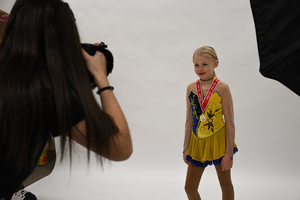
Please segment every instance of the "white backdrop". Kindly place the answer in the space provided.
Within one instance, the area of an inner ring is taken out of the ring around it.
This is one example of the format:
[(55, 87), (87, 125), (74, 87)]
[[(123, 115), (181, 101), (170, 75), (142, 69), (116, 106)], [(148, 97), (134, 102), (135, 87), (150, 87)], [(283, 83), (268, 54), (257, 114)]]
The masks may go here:
[[(192, 55), (195, 49), (204, 45), (214, 46), (221, 62), (216, 70), (218, 78), (230, 86), (234, 101), (236, 129), (236, 142), (240, 150), (235, 156), (232, 176), (236, 192), (236, 199), (300, 199), (298, 187), (300, 183), (299, 159), (298, 159), (300, 136), (298, 125), (300, 117), (300, 104), (299, 97), (277, 81), (265, 78), (259, 72), (259, 64), (254, 25), (249, 1), (233, 0), (229, 1), (213, 0), (209, 1), (199, 0), (148, 1), (136, 0), (117, 1), (113, 0), (67, 0), (75, 15), (82, 41), (91, 43), (104, 41), (115, 57), (115, 68), (109, 77), (111, 85), (115, 87), (114, 91), (127, 117), (133, 140), (134, 152), (131, 158), (125, 162), (105, 164), (103, 171), (93, 158), (89, 168), (85, 163), (85, 150), (78, 146), (77, 151), (79, 156), (75, 156), (71, 171), (66, 163), (58, 164), (51, 175), (28, 188), (41, 199), (80, 199), (88, 197), (92, 199), (185, 199), (184, 186), (186, 167), (182, 160), (182, 150), (185, 119), (185, 94), (187, 85), (198, 78), (193, 72)], [(204, 175), (200, 188), (203, 199), (220, 199), (221, 195), (214, 169), (210, 167)], [(1, 0), (0, 9), (10, 12), (14, 0)]]

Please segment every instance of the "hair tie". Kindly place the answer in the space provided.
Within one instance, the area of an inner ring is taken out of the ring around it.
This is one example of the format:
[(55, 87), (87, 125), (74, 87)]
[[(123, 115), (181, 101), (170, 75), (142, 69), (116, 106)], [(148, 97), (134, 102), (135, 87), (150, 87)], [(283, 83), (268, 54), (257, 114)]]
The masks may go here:
[(111, 89), (109, 90), (114, 90), (114, 87), (112, 86), (108, 86), (100, 89), (96, 92), (98, 95), (105, 90)]

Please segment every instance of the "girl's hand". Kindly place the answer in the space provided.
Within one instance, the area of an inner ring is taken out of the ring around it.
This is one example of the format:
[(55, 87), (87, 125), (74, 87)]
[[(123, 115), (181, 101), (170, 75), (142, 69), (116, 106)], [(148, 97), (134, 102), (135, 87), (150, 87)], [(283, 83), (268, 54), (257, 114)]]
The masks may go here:
[(190, 162), (186, 160), (188, 149), (186, 149), (183, 154), (183, 159), (186, 164), (188, 164)]
[(233, 165), (233, 161), (230, 156), (226, 153), (223, 158), (221, 163), (222, 171), (230, 170), (231, 169)]
[[(98, 75), (102, 75), (106, 77), (107, 73), (107, 67), (106, 69), (107, 62), (105, 57), (104, 54), (98, 51), (97, 50), (94, 56), (91, 56), (82, 49), (83, 56), (86, 61), (87, 67), (90, 73), (95, 77)], [(93, 45), (98, 46), (100, 45), (100, 43), (96, 43)]]

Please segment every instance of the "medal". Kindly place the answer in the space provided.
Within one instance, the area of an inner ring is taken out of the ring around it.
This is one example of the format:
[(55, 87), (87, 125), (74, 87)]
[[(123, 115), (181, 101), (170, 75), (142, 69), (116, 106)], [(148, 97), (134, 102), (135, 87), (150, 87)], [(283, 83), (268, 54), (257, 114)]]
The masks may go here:
[(214, 90), (218, 84), (220, 80), (216, 78), (215, 78), (211, 85), (207, 94), (204, 99), (203, 101), (202, 96), (202, 90), (200, 81), (199, 79), (196, 83), (196, 87), (198, 96), (199, 103), (202, 111), (202, 114), (200, 116), (200, 121), (203, 122), (207, 121), (207, 116), (205, 115), (205, 111), (207, 107), (212, 94)]
[(205, 122), (207, 119), (206, 115), (203, 113), (204, 114), (200, 115), (200, 120), (201, 122)]

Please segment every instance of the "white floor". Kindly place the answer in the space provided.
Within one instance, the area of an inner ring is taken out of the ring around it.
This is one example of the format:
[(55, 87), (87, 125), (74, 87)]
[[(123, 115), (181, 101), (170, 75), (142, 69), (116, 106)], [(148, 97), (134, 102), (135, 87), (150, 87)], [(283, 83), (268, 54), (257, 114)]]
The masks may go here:
[[(180, 200), (187, 199), (184, 190), (184, 185), (186, 169), (186, 165), (182, 162), (178, 162), (178, 165), (171, 165), (167, 168), (165, 163), (156, 163), (149, 165), (142, 161), (139, 165), (135, 156), (127, 161), (123, 162), (104, 164), (104, 170), (99, 166), (93, 158), (88, 168), (85, 159), (80, 159), (85, 156), (83, 152), (79, 154), (81, 158), (75, 158), (71, 170), (68, 163), (57, 163), (57, 164), (52, 174), (26, 188), (37, 196), (39, 200), (67, 200), (71, 199), (108, 200), (146, 200), (150, 199), (161, 200)], [(298, 168), (282, 168), (274, 166), (268, 169), (251, 167), (245, 168), (242, 160), (236, 157), (236, 162), (232, 172), (232, 177), (235, 189), (235, 199), (240, 200), (300, 200), (300, 174)], [(208, 167), (204, 173), (199, 190), (203, 200), (212, 200), (221, 199), (221, 193), (214, 167)]]

